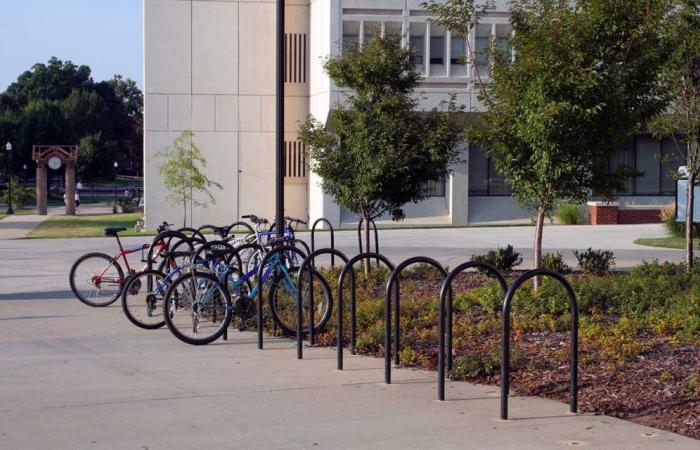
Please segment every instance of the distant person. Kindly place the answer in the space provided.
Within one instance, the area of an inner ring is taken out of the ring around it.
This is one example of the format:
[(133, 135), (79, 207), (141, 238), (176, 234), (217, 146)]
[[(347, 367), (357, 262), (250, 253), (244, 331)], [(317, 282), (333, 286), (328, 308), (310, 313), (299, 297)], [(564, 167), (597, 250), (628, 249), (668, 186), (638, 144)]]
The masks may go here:
[(131, 194), (130, 190), (127, 187), (124, 191), (124, 195), (123, 193), (125, 199), (129, 199)]
[(80, 205), (80, 195), (76, 190), (74, 200), (75, 198), (75, 203), (76, 211), (77, 211)]

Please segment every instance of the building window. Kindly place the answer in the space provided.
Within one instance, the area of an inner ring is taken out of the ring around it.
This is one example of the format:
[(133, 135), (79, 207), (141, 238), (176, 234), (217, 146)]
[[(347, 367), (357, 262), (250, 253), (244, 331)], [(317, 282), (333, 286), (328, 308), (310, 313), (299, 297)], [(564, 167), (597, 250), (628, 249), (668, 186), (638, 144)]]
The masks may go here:
[(480, 77), (487, 77), (488, 75), (490, 62), (489, 57), (489, 50), (491, 39), (491, 24), (480, 24), (476, 26), (474, 49), (475, 53), (475, 66)]
[(464, 38), (460, 37), (452, 36), (451, 38), (450, 61), (451, 65), (464, 65), (466, 62), (466, 43)]
[(444, 65), (445, 53), (445, 39), (444, 35), (442, 36), (431, 36), (430, 41), (430, 63), (433, 65)]
[(363, 22), (363, 39), (362, 46), (369, 46), (374, 41), (375, 37), (382, 35), (381, 34), (382, 22)]
[(445, 197), (446, 193), (446, 180), (438, 180), (436, 181), (430, 181), (426, 183), (423, 187), (423, 194), (427, 197)]
[(360, 22), (354, 21), (343, 21), (343, 31), (342, 44), (343, 48), (351, 48), (359, 45)]
[(470, 196), (510, 196), (512, 191), (508, 181), (496, 171), (495, 166), (489, 157), (486, 156), (480, 147), (471, 144), (469, 151), (469, 172), (468, 187)]
[(409, 40), (409, 44), (411, 49), (413, 53), (413, 61), (415, 65), (420, 65), (424, 64), (424, 54), (425, 42), (423, 36), (411, 36)]
[(610, 160), (610, 171), (613, 172), (622, 166), (634, 169), (642, 174), (627, 181), (624, 189), (615, 193), (617, 195), (655, 196), (660, 195), (669, 196), (675, 194), (676, 182), (674, 175), (679, 167), (683, 162), (685, 155), (680, 154), (673, 140), (669, 138), (660, 141), (649, 136), (638, 136), (634, 141), (619, 146)]

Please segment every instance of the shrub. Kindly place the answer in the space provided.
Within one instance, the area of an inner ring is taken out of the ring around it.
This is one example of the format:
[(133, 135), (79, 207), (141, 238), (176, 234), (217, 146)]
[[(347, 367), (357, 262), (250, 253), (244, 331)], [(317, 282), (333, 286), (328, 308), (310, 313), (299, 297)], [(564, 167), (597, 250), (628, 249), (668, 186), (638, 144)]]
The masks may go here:
[(556, 215), (560, 223), (568, 225), (577, 225), (584, 224), (585, 216), (585, 212), (583, 206), (579, 204), (566, 202), (560, 204), (557, 210)]
[(573, 271), (570, 266), (564, 262), (563, 256), (558, 252), (553, 253), (545, 253), (542, 257), (542, 267), (548, 269), (555, 271), (563, 275), (569, 274)]
[(613, 265), (614, 267), (615, 258), (613, 252), (608, 250), (594, 250), (590, 247), (584, 251), (575, 251), (573, 252), (577, 259), (580, 267), (585, 272), (590, 274), (601, 275), (608, 273)]
[[(22, 209), (30, 201), (35, 200), (35, 190), (32, 188), (26, 187), (20, 184), (15, 180), (12, 184), (12, 197), (13, 205), (19, 209)], [(0, 197), (0, 201), (4, 203), (8, 203), (9, 197), (9, 183), (5, 185), (5, 189)]]
[(506, 247), (501, 247), (497, 250), (491, 250), (484, 255), (476, 255), (472, 256), (472, 261), (486, 262), (496, 267), (499, 271), (506, 272), (512, 271), (514, 268), (522, 263), (523, 259), (520, 253), (514, 250), (513, 246), (509, 245)]
[(666, 230), (670, 236), (680, 238), (685, 237), (685, 224), (682, 222), (676, 222), (676, 215), (675, 204), (672, 204), (665, 207), (662, 211), (661, 215), (662, 221)]

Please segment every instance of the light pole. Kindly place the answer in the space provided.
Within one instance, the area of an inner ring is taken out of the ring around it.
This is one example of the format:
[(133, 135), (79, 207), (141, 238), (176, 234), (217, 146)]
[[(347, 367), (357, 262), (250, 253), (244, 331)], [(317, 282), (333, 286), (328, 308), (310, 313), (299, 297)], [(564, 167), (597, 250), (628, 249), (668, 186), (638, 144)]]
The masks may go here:
[(284, 143), (284, 105), (285, 81), (284, 77), (285, 69), (284, 47), (285, 43), (285, 0), (277, 0), (276, 23), (276, 138), (276, 161), (275, 180), (276, 202), (276, 230), (278, 239), (284, 237), (284, 186), (285, 166)]
[(116, 209), (117, 199), (117, 176), (118, 162), (115, 161), (113, 164), (114, 168), (114, 206)]
[(8, 208), (6, 213), (9, 215), (14, 213), (12, 206), (12, 179), (13, 175), (12, 170), (12, 145), (9, 141), (5, 147), (7, 154), (7, 161), (9, 178), (8, 183)]

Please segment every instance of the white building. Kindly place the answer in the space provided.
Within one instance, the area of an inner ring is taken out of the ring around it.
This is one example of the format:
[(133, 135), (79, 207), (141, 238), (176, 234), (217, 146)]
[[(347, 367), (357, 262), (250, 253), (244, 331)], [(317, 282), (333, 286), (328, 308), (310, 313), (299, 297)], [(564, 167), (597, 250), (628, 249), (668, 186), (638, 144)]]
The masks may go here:
[[(167, 205), (154, 153), (168, 145), (181, 131), (192, 130), (209, 163), (208, 176), (225, 187), (215, 193), (217, 205), (194, 213), (195, 224), (228, 224), (249, 213), (273, 218), (274, 212), (275, 60), (275, 0), (144, 0), (145, 70), (145, 189), (148, 227), (165, 220), (179, 223), (183, 211)], [(321, 67), (323, 58), (341, 53), (343, 42), (369, 40), (375, 32), (399, 36), (416, 51), (418, 67), (424, 77), (420, 87), (423, 108), (431, 108), (452, 94), (469, 110), (480, 110), (472, 67), (462, 64), (466, 46), (464, 40), (429, 22), (420, 0), (286, 0), (286, 43), (285, 130), (286, 152), (285, 207), (287, 215), (314, 219), (325, 216), (335, 225), (356, 222), (356, 218), (339, 207), (319, 189), (317, 177), (307, 171), (303, 148), (297, 138), (298, 123), (310, 113), (322, 122), (342, 101), (344, 93), (334, 86)], [(432, 187), (433, 196), (419, 204), (406, 206), (407, 223), (451, 224), (455, 225), (528, 219), (529, 213), (519, 208), (509, 192), (509, 187), (478, 148), (464, 149), (462, 160), (445, 184)], [(630, 195), (620, 196), (621, 205), (663, 205), (672, 202), (676, 183), (665, 174), (675, 164), (658, 158), (659, 153), (672, 154), (670, 144), (641, 135), (611, 159), (611, 165), (630, 163), (647, 174), (630, 182)], [(504, 39), (511, 33), (505, 0), (497, 0), (497, 10), (487, 16), (469, 37), (477, 51), (487, 45), (492, 34)], [(487, 75), (487, 61), (478, 73)]]

